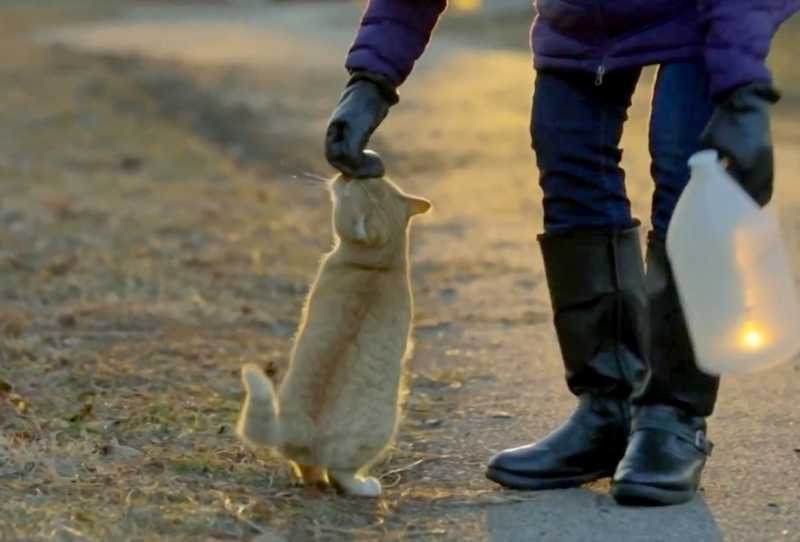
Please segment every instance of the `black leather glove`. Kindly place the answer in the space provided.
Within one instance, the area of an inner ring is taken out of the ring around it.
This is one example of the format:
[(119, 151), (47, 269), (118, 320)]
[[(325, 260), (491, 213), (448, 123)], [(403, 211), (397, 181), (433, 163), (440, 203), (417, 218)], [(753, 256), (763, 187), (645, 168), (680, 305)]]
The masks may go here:
[(773, 189), (773, 153), (768, 106), (777, 102), (781, 95), (771, 85), (764, 83), (753, 83), (739, 87), (726, 96), (717, 106), (701, 138), (701, 143), (704, 147), (715, 149), (728, 161), (728, 170), (757, 203), (762, 206), (766, 205), (772, 197)]
[(385, 77), (367, 72), (355, 72), (349, 81), (329, 122), (326, 134), (325, 146), (326, 158), (331, 165), (346, 175), (355, 178), (382, 177), (385, 173), (383, 162), (378, 154), (365, 148), (372, 134), (386, 116), (390, 107), (398, 101), (395, 87)]

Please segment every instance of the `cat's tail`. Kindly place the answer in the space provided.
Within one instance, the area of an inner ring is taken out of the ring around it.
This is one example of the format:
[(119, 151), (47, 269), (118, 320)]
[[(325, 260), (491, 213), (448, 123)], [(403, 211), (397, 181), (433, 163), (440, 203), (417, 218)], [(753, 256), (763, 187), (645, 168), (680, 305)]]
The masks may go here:
[(258, 366), (251, 364), (247, 364), (242, 367), (242, 379), (246, 392), (246, 397), (237, 426), (237, 433), (247, 444), (272, 447), (280, 446), (280, 410), (274, 385)]

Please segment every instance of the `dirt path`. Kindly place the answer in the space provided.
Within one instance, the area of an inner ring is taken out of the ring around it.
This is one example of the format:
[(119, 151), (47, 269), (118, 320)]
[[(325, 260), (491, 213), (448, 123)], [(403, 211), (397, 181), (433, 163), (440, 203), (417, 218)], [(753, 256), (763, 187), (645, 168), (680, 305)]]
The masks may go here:
[[(292, 178), (305, 171), (329, 173), (319, 154), (319, 136), (342, 83), (341, 57), (351, 37), (356, 9), (313, 5), (240, 11), (205, 8), (138, 8), (116, 22), (64, 27), (45, 36), (93, 55), (43, 49), (29, 60), (52, 85), (52, 66), (59, 66), (67, 93), (61, 115), (77, 106), (86, 127), (62, 126), (57, 107), (33, 122), (19, 114), (24, 99), (2, 111), (6, 134), (23, 133), (15, 142), (0, 138), (6, 184), (0, 190), (0, 222), (8, 226), (0, 251), (1, 300), (9, 300), (8, 341), (0, 379), (14, 383), (17, 401), (29, 401), (34, 422), (68, 410), (64, 429), (44, 421), (47, 438), (26, 440), (30, 419), (18, 418), (0, 441), (0, 474), (23, 499), (0, 515), (13, 537), (42, 536), (65, 524), (102, 539), (253, 538), (259, 528), (277, 539), (619, 540), (800, 540), (800, 441), (797, 434), (800, 367), (796, 362), (760, 375), (726, 381), (711, 431), (717, 446), (705, 478), (703, 495), (687, 505), (658, 510), (623, 509), (612, 504), (605, 481), (584, 489), (530, 494), (500, 491), (482, 477), (483, 462), (498, 449), (532, 441), (553, 428), (573, 407), (564, 386), (535, 236), (542, 218), (526, 127), (532, 74), (527, 50), (468, 44), (474, 19), (458, 19), (444, 27), (376, 141), (397, 183), (435, 201), (435, 213), (416, 224), (413, 246), (417, 326), (411, 397), (397, 447), (380, 469), (389, 488), (387, 499), (375, 507), (287, 486), (286, 472), (274, 461), (245, 452), (228, 434), (240, 395), (236, 373), (242, 362), (256, 360), (282, 368), (306, 283), (328, 238), (326, 197), (315, 185)], [(625, 153), (635, 208), (645, 217), (650, 190), (645, 139), (647, 85), (645, 80), (632, 108)], [(800, 168), (800, 124), (791, 119), (800, 89), (797, 85), (777, 123), (780, 180)], [(800, 190), (784, 181), (779, 188), (785, 223), (796, 233)], [(63, 130), (70, 143), (35, 161), (43, 145), (37, 122)], [(505, 22), (503, 39), (487, 34), (488, 45), (503, 43), (516, 33), (524, 45), (526, 24)], [(104, 499), (109, 510), (89, 513), (68, 498)], [(45, 398), (42, 379), (65, 388), (65, 398)], [(790, 39), (785, 38), (775, 62), (784, 63)], [(116, 478), (119, 490), (91, 492)], [(8, 86), (22, 68), (6, 67)], [(39, 183), (21, 180), (32, 167)], [(792, 250), (800, 253), (800, 239), (792, 235)], [(151, 60), (124, 58), (133, 51)]]

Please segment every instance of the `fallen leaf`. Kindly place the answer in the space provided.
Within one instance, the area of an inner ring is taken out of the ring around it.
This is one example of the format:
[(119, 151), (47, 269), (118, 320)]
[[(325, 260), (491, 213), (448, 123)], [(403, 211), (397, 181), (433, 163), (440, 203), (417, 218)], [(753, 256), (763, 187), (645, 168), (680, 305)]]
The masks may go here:
[(77, 511), (72, 514), (71, 519), (72, 519), (79, 522), (84, 523), (92, 524), (94, 522), (87, 516), (83, 512)]
[(6, 261), (14, 268), (18, 270), (23, 271), (29, 272), (35, 270), (32, 266), (22, 260), (19, 256), (11, 255), (6, 258)]
[(58, 316), (57, 320), (60, 325), (64, 327), (74, 327), (76, 324), (76, 317), (74, 313), (70, 312), (64, 312)]
[(13, 388), (9, 383), (3, 380), (0, 380), (0, 399), (6, 399), (10, 394)]
[(98, 450), (100, 454), (112, 461), (118, 461), (122, 462), (131, 460), (142, 455), (142, 452), (134, 448), (119, 444), (116, 438), (112, 438), (109, 444), (100, 447)]
[(54, 199), (45, 203), (45, 205), (51, 212), (56, 219), (61, 220), (65, 220), (72, 219), (78, 216), (74, 201), (67, 199)]
[(131, 173), (135, 172), (141, 169), (144, 161), (141, 157), (131, 155), (127, 155), (120, 158), (119, 165), (120, 169), (126, 172)]
[(85, 403), (79, 412), (68, 418), (68, 421), (73, 422), (78, 422), (83, 420), (93, 415), (93, 403)]
[(18, 413), (18, 414), (23, 415), (27, 413), (28, 409), (28, 403), (18, 395), (12, 392), (9, 397), (9, 401), (14, 407)]
[(195, 268), (204, 268), (211, 267), (214, 262), (208, 258), (204, 258), (196, 256), (188, 256), (190, 257), (183, 258), (180, 262), (183, 266)]
[(77, 265), (79, 261), (76, 255), (72, 255), (65, 258), (58, 258), (48, 264), (44, 269), (44, 274), (52, 276), (61, 276), (66, 274), (73, 270)]

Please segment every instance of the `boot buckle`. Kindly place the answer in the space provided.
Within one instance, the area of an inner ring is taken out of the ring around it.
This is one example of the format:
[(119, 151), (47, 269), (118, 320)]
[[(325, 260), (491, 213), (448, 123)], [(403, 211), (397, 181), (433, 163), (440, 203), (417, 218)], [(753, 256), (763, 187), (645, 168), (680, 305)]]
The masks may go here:
[(710, 456), (712, 452), (713, 448), (713, 444), (707, 437), (705, 431), (701, 430), (697, 430), (695, 434), (695, 446), (706, 454)]

